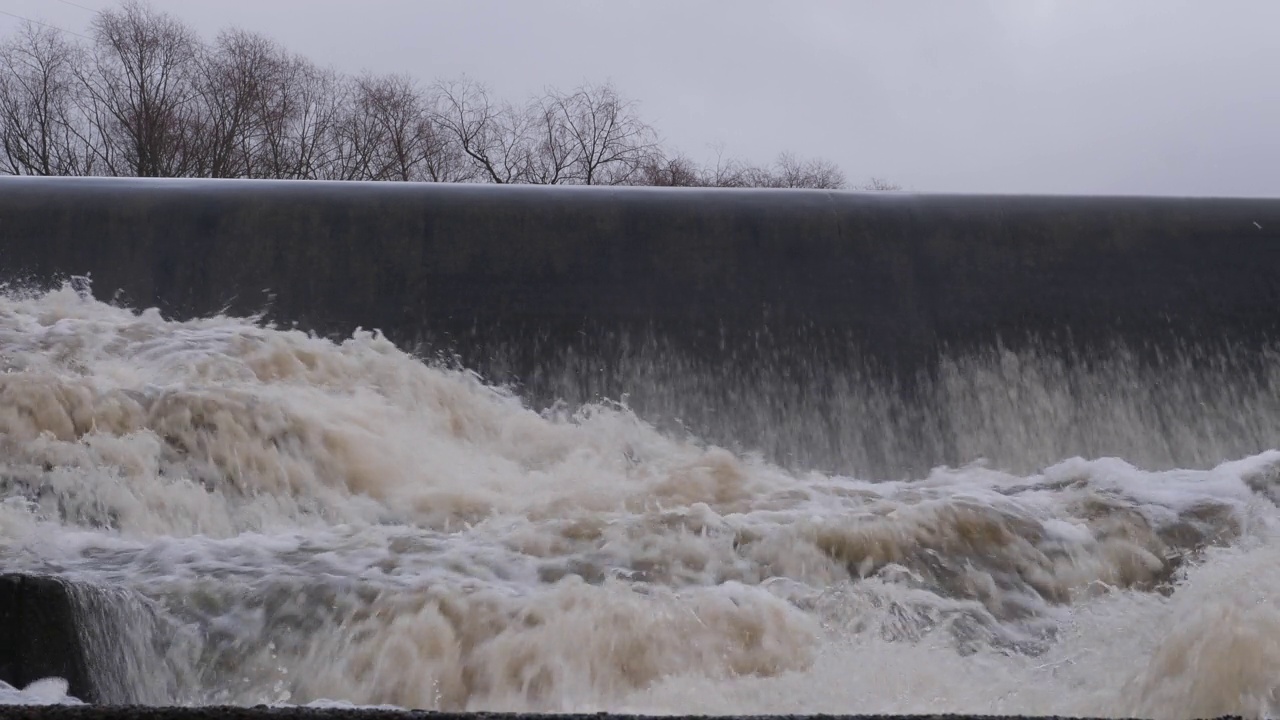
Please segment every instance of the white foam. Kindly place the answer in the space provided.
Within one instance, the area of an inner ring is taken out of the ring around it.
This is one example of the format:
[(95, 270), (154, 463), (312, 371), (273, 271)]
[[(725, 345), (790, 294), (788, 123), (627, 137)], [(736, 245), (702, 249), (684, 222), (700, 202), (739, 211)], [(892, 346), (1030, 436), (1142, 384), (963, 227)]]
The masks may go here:
[[(0, 299), (0, 475), (9, 496), (0, 504), (0, 559), (12, 570), (54, 571), (85, 582), (127, 588), (156, 602), (182, 643), (135, 644), (165, 654), (174, 687), (150, 688), (182, 702), (494, 710), (630, 710), (661, 713), (958, 712), (1097, 713), (1272, 712), (1273, 619), (1266, 597), (1280, 586), (1274, 532), (1278, 510), (1260, 482), (1280, 465), (1276, 450), (1197, 469), (1147, 470), (1123, 458), (1066, 458), (1027, 474), (984, 461), (887, 482), (783, 469), (760, 458), (659, 432), (624, 406), (602, 403), (539, 413), (470, 374), (423, 364), (371, 332), (337, 343), (221, 316), (182, 323), (116, 308), (68, 290)], [(57, 684), (0, 692), (20, 703), (57, 696)], [(1213, 669), (1240, 669), (1238, 684)]]
[(20, 689), (0, 680), (0, 705), (72, 705), (83, 704), (80, 700), (72, 696), (68, 692), (69, 685), (65, 679), (53, 677), (35, 681)]

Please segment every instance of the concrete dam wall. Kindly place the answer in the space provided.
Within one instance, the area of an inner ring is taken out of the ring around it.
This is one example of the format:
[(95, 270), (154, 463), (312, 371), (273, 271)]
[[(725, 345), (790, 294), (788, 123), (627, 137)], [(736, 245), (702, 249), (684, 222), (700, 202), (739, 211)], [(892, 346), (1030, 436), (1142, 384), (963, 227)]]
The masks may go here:
[[(782, 711), (814, 712), (813, 692), (879, 664), (863, 701), (841, 701), (838, 712), (875, 712), (885, 678), (942, 678), (933, 708), (1002, 708), (1012, 686), (1034, 687), (1023, 708), (1067, 708), (1105, 694), (1109, 716), (1165, 717), (1186, 706), (1207, 717), (1244, 708), (1251, 687), (1205, 669), (1243, 655), (1234, 641), (1259, 634), (1254, 598), (1275, 596), (1271, 547), (1255, 548), (1280, 499), (1279, 200), (943, 196), (756, 190), (561, 188), (295, 182), (3, 178), (0, 184), (0, 473), (0, 695), (58, 676), (86, 707), (12, 709), (11, 717), (408, 717), (351, 707), (267, 707), (330, 701), (412, 708), (556, 707), (587, 679), (590, 702), (617, 708), (669, 678), (697, 681), (662, 709), (695, 695), (764, 697), (774, 679), (801, 679)], [(382, 330), (415, 358), (374, 343), (333, 344), (226, 318), (188, 325), (135, 315), (68, 293), (32, 293), (82, 275), (97, 298), (179, 319), (261, 313), (275, 324), (342, 339), (358, 328)], [(539, 410), (563, 399), (572, 413), (534, 415), (508, 397), (418, 361), (436, 353), (506, 383)], [(978, 651), (998, 681), (977, 695), (965, 658)], [(656, 430), (613, 408), (575, 403), (619, 399)], [(1240, 606), (1238, 615), (1200, 612), (1223, 595)], [(1099, 586), (1124, 601), (1091, 603)]]
[(876, 364), (911, 369), (945, 347), (959, 348), (1057, 333), (1084, 344), (1117, 335), (1132, 342), (1260, 337), (1276, 331), (1280, 290), (1280, 200), (944, 196), (809, 191), (469, 186), (394, 183), (12, 178), (0, 181), (0, 264), (7, 279), (91, 275), (95, 294), (180, 316), (267, 311), (270, 318), (319, 332), (347, 335), (356, 327), (377, 328), (401, 343), (427, 336), (474, 336), (523, 342), (541, 335), (550, 347), (586, 328), (649, 332), (705, 353), (745, 337), (839, 337)]
[[(90, 275), (94, 296), (181, 319), (221, 312), (264, 315), (268, 321), (338, 338), (373, 328), (420, 355), (444, 355), (496, 382), (513, 384), (534, 406), (624, 398), (644, 419), (791, 464), (883, 476), (984, 457), (1025, 469), (1072, 454), (1116, 454), (1159, 466), (1196, 466), (1264, 448), (1270, 426), (1232, 434), (1208, 451), (1168, 428), (1189, 412), (1240, 416), (1240, 399), (1258, 396), (1258, 359), (1280, 331), (1280, 199), (962, 196), (781, 190), (541, 187), (271, 181), (7, 178), (0, 181), (0, 280), (46, 286), (72, 276)], [(1042, 376), (1067, 378), (1060, 394), (1079, 399), (1071, 412), (1019, 418), (1020, 440), (1000, 427), (975, 436), (973, 410), (955, 411), (956, 399), (982, 392), (973, 372), (953, 367), (974, 357), (1015, 386), (1033, 364)], [(1147, 416), (1118, 428), (1097, 422), (1098, 407), (1150, 366), (1170, 377), (1144, 379), (1142, 388), (1195, 381), (1198, 388), (1153, 412), (1150, 396), (1121, 399)], [(1147, 434), (1118, 446), (1114, 438), (1135, 428)], [(1013, 372), (999, 353), (1023, 353)], [(1206, 398), (1226, 398), (1206, 411)]]

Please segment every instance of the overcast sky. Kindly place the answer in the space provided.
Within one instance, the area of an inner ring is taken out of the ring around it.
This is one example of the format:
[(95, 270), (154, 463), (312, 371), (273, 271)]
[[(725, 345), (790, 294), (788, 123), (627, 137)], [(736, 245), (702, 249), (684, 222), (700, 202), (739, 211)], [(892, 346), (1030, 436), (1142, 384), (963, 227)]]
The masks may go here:
[[(1280, 1), (983, 0), (934, 2), (821, 0), (152, 0), (154, 6), (182, 18), (209, 38), (228, 24), (262, 32), (318, 62), (344, 71), (409, 72), (426, 81), (465, 75), (487, 83), (501, 96), (516, 100), (548, 84), (569, 88), (583, 81), (612, 81), (622, 94), (641, 102), (641, 114), (657, 127), (667, 144), (703, 161), (712, 158), (717, 144), (729, 155), (764, 163), (783, 150), (837, 161), (855, 185), (874, 175), (919, 191), (1225, 195), (1280, 195)], [(0, 0), (0, 10), (85, 33), (93, 14), (65, 0)], [(74, 0), (75, 4), (96, 10), (114, 5), (112, 0)], [(0, 14), (0, 33), (9, 34), (20, 21)]]

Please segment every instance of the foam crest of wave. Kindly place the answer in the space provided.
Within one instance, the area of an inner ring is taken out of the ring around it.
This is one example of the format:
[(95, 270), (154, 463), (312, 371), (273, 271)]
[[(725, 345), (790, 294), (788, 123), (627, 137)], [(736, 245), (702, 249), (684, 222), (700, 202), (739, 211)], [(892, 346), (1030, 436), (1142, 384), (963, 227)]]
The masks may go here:
[[(183, 642), (166, 650), (175, 673), (158, 692), (189, 702), (345, 703), (448, 709), (617, 709), (622, 702), (654, 711), (1070, 712), (1264, 712), (1274, 703), (1266, 669), (1279, 654), (1235, 628), (1255, 627), (1270, 638), (1271, 606), (1242, 600), (1264, 591), (1241, 585), (1220, 599), (1207, 590), (1215, 576), (1268, 551), (1280, 476), (1280, 450), (1200, 469), (1145, 470), (1118, 458), (1066, 458), (1027, 474), (977, 462), (889, 482), (778, 467), (763, 457), (660, 431), (620, 403), (600, 402), (535, 412), (517, 395), (468, 372), (416, 359), (373, 332), (336, 342), (226, 316), (179, 322), (94, 301), (81, 288), (0, 297), (0, 536), (0, 557), (11, 569), (54, 573), (143, 594)], [(1108, 652), (1115, 635), (1127, 638), (1106, 677), (1080, 674), (1078, 657)], [(1092, 688), (1052, 700), (1073, 682)], [(981, 668), (1000, 676), (972, 687)], [(863, 678), (846, 686), (833, 681), (840, 673)]]

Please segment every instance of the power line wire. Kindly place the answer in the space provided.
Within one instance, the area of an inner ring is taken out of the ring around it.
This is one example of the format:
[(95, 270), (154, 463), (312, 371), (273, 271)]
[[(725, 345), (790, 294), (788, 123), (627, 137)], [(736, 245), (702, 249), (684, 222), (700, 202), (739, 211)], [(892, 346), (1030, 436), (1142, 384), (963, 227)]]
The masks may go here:
[(70, 0), (57, 0), (57, 1), (67, 5), (79, 8), (95, 14), (99, 14), (102, 12), (74, 2)]
[(4, 15), (31, 23), (88, 40), (92, 40), (88, 36), (40, 21), (29, 18), (13, 13), (4, 10), (0, 10), (0, 15)]

